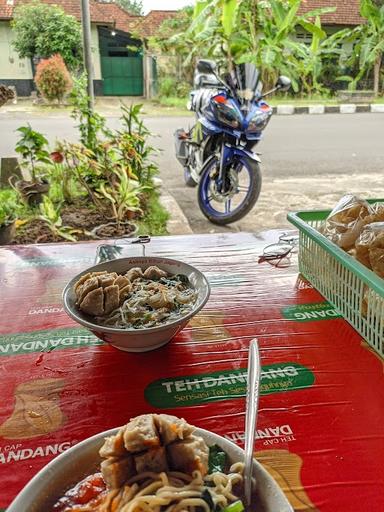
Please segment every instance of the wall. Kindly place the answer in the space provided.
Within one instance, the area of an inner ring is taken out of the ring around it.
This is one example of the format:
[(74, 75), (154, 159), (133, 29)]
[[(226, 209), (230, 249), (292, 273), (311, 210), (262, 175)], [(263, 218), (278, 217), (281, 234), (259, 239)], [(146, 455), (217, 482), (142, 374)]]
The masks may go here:
[(29, 95), (32, 89), (32, 69), (30, 59), (20, 59), (11, 44), (12, 38), (12, 33), (9, 22), (5, 21), (0, 21), (0, 83), (7, 85), (12, 85), (16, 87), (17, 93), (18, 95), (23, 96)]
[(95, 80), (100, 80), (101, 78), (100, 52), (99, 51), (99, 38), (98, 34), (97, 25), (92, 24), (91, 29), (91, 48), (92, 52), (93, 70)]
[[(20, 59), (11, 44), (12, 38), (12, 32), (9, 21), (0, 21), (0, 83), (7, 85), (15, 86), (18, 96), (29, 96), (33, 89), (33, 81), (32, 68), (30, 59)], [(96, 25), (92, 24), (91, 31), (91, 44), (96, 95), (101, 87), (101, 74), (99, 48), (99, 39)]]

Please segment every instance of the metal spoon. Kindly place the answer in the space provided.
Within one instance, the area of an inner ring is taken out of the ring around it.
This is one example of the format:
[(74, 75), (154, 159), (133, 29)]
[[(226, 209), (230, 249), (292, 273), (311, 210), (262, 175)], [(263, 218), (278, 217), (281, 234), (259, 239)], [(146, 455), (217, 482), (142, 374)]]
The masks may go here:
[(246, 507), (250, 507), (251, 503), (252, 487), (253, 453), (254, 449), (255, 432), (257, 421), (257, 417), (259, 397), (259, 387), (260, 383), (261, 367), (258, 343), (257, 339), (253, 339), (250, 343), (248, 357), (248, 365), (247, 386), (246, 407), (245, 430), (245, 441), (244, 494)]

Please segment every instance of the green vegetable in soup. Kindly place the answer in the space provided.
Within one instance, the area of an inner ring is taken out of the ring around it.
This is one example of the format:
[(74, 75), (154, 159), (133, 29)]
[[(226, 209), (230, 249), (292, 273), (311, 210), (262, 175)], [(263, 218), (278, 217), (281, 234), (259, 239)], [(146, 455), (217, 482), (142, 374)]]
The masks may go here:
[(227, 455), (225, 451), (223, 451), (221, 447), (217, 445), (212, 445), (214, 446), (209, 447), (208, 471), (209, 474), (216, 472), (226, 472), (227, 467), (228, 463), (228, 459)]
[(244, 510), (244, 506), (241, 500), (237, 500), (220, 511), (223, 512), (243, 512)]

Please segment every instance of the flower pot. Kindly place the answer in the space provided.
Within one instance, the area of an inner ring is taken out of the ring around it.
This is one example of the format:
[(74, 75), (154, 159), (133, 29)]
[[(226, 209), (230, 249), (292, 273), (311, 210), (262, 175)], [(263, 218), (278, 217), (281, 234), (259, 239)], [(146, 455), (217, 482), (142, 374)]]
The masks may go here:
[(16, 230), (16, 226), (15, 221), (7, 224), (0, 225), (0, 245), (6, 245), (11, 243), (15, 235)]
[(109, 222), (111, 223), (102, 224), (93, 228), (90, 232), (94, 237), (98, 239), (109, 238), (130, 238), (136, 235), (138, 228), (137, 226), (130, 222), (120, 222), (120, 226), (129, 226), (127, 225), (133, 226), (134, 229), (130, 232), (125, 234), (118, 234), (117, 232), (119, 225), (115, 222)]

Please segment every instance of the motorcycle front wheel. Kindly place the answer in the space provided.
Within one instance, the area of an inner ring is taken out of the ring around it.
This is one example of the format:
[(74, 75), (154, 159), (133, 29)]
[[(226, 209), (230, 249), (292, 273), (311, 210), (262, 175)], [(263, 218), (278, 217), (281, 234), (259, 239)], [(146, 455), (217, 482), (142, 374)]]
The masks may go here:
[(259, 196), (262, 182), (261, 172), (258, 162), (245, 157), (237, 161), (226, 173), (225, 193), (219, 192), (217, 171), (218, 163), (215, 158), (208, 162), (205, 169), (203, 169), (198, 190), (198, 200), (199, 206), (203, 214), (213, 223), (219, 225), (225, 225), (239, 220), (245, 216), (254, 206)]

